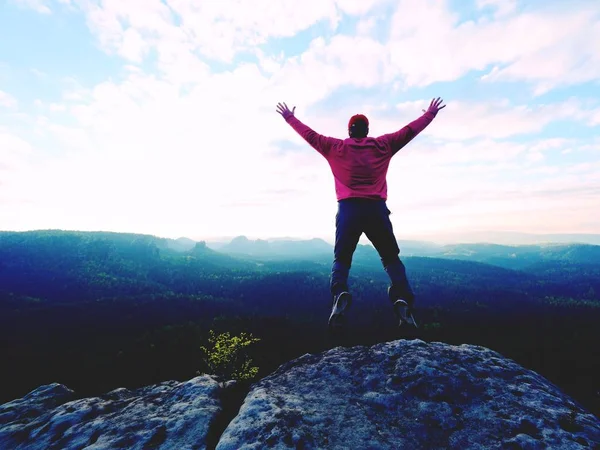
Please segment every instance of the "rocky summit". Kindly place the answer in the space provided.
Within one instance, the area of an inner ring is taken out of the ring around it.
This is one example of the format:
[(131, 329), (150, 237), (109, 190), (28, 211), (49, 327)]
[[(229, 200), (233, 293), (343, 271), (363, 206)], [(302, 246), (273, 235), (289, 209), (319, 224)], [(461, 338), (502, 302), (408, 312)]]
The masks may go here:
[(347, 449), (511, 449), (576, 449), (593, 448), (600, 445), (600, 422), (592, 415), (586, 412), (545, 379), (488, 349), (471, 345), (452, 346), (440, 343), (426, 343), (419, 340), (401, 340), (369, 347), (337, 348), (320, 355), (307, 355), (283, 366), (275, 373), (256, 384), (246, 398), (238, 414), (225, 431), (219, 442), (218, 449), (299, 448)]
[(0, 406), (0, 449), (48, 450), (53, 449), (195, 449), (206, 448), (211, 436), (211, 425), (216, 423), (221, 411), (221, 391), (226, 388), (209, 376), (202, 376), (183, 383), (171, 381), (135, 390), (118, 389), (100, 397), (76, 399), (75, 393), (60, 384), (54, 384), (41, 387), (22, 398)]
[(335, 348), (317, 355), (306, 355), (281, 366), (277, 371), (253, 385), (228, 426), (219, 423), (232, 398), (222, 394), (231, 388), (209, 376), (198, 377), (185, 383), (169, 382), (132, 391), (120, 389), (96, 398), (76, 399), (73, 392), (58, 384), (41, 387), (22, 398), (0, 406), (0, 448), (21, 449), (202, 449), (206, 448), (231, 449), (520, 449), (600, 449), (600, 421), (541, 376), (486, 348), (468, 345), (454, 346), (417, 340), (399, 340), (369, 347)]

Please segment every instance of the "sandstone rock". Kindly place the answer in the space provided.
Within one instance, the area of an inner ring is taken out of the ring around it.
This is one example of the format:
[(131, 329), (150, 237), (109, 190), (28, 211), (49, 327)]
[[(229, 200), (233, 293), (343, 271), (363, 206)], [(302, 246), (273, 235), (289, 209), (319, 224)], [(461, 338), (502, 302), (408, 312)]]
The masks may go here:
[(453, 346), (440, 343), (427, 344), (418, 340), (401, 340), (369, 347), (336, 348), (319, 355), (306, 355), (279, 368), (275, 373), (255, 384), (245, 400), (238, 415), (226, 429), (217, 446), (217, 450), (274, 448), (309, 449), (587, 449), (600, 447), (600, 422), (592, 415), (586, 412), (547, 380), (488, 349), (469, 345)]
[(238, 414), (221, 435), (227, 419), (235, 414), (246, 392), (235, 382), (220, 383), (211, 376), (198, 377), (183, 383), (173, 381), (134, 390), (118, 389), (98, 397), (77, 399), (74, 392), (59, 384), (42, 386), (21, 399), (0, 405), (0, 449), (87, 449), (193, 449), (216, 448), (220, 450), (277, 448), (286, 449), (600, 449), (600, 422), (540, 375), (526, 369), (488, 349), (469, 345), (455, 346), (439, 343), (428, 344), (418, 340), (399, 340), (370, 347), (336, 348), (318, 355), (307, 355), (281, 366), (276, 372), (253, 385)]
[(221, 410), (220, 397), (222, 386), (210, 376), (201, 376), (183, 383), (172, 381), (135, 390), (117, 389), (103, 396), (73, 400), (74, 393), (62, 385), (56, 384), (40, 387), (23, 398), (0, 406), (0, 449), (46, 450), (51, 449), (145, 449), (152, 448), (184, 450), (206, 448), (211, 428)]

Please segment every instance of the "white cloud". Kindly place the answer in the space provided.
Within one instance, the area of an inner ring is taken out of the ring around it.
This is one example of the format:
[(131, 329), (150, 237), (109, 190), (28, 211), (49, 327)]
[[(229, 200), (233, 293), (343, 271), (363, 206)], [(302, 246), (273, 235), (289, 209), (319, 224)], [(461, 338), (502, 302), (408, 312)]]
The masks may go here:
[(358, 23), (356, 27), (356, 31), (359, 36), (366, 36), (370, 35), (375, 28), (377, 23), (377, 17), (366, 17), (368, 18), (361, 19)]
[(42, 116), (37, 119), (37, 132), (44, 137), (49, 135), (57, 139), (63, 152), (67, 150), (74, 150), (80, 152), (84, 152), (89, 151), (93, 147), (89, 137), (83, 129), (76, 127), (71, 127), (54, 123), (46, 117)]
[[(98, 36), (105, 49), (122, 53), (126, 30), (133, 30), (149, 44), (154, 45), (165, 39), (181, 47), (179, 51), (198, 52), (206, 57), (229, 62), (237, 52), (251, 50), (254, 46), (264, 43), (268, 38), (292, 36), (318, 22), (326, 20), (333, 24), (337, 19), (335, 3), (331, 0), (327, 1), (312, 0), (309, 5), (299, 8), (294, 0), (284, 0), (276, 2), (268, 0), (258, 0), (252, 3), (239, 0), (225, 0), (217, 2), (191, 2), (183, 0), (168, 0), (165, 4), (158, 0), (121, 2), (112, 0), (100, 3), (91, 1), (85, 8), (91, 28)], [(346, 9), (353, 9), (353, 2), (347, 2)], [(174, 25), (176, 19), (179, 26)]]
[(340, 13), (351, 15), (364, 15), (378, 5), (391, 2), (387, 0), (308, 0), (300, 9), (294, 0), (283, 0), (275, 2), (268, 0), (249, 2), (238, 0), (229, 0), (202, 2), (192, 2), (184, 0), (169, 0), (164, 3), (158, 0), (120, 2), (111, 0), (101, 2), (93, 0), (82, 4), (87, 16), (89, 25), (106, 51), (114, 51), (133, 61), (138, 61), (142, 53), (150, 47), (162, 48), (167, 41), (171, 50), (177, 53), (187, 53), (230, 63), (238, 52), (254, 52), (257, 45), (265, 44), (271, 38), (290, 37), (318, 23), (325, 23), (334, 29), (340, 21)]
[[(382, 76), (368, 77), (378, 83), (402, 79), (405, 86), (423, 86), (441, 81), (453, 81), (471, 71), (489, 71), (481, 78), (489, 82), (497, 80), (524, 80), (534, 83), (535, 92), (539, 94), (559, 85), (588, 81), (600, 77), (600, 61), (591, 43), (599, 41), (598, 13), (592, 8), (573, 8), (565, 10), (539, 9), (517, 15), (501, 13), (492, 20), (487, 18), (460, 23), (458, 15), (451, 12), (445, 0), (401, 0), (390, 23), (390, 40), (384, 44), (366, 39), (377, 16), (366, 14), (378, 5), (389, 0), (354, 1), (312, 0), (311, 7), (298, 8), (293, 0), (277, 2), (262, 0), (255, 4), (236, 0), (194, 3), (185, 0), (122, 2), (112, 0), (99, 3), (90, 1), (85, 8), (89, 25), (107, 51), (113, 51), (136, 63), (153, 48), (158, 52), (159, 68), (171, 79), (179, 83), (196, 82), (207, 70), (204, 57), (230, 62), (239, 51), (258, 55), (262, 66), (270, 74), (280, 68), (287, 78), (295, 63), (299, 67), (294, 71), (302, 81), (323, 72), (327, 88), (332, 89), (348, 84), (361, 87), (362, 72), (382, 72)], [(360, 15), (359, 35), (353, 38), (337, 35), (327, 43), (323, 37), (314, 39), (309, 50), (282, 66), (282, 61), (257, 47), (274, 38), (289, 37), (318, 23), (338, 24), (340, 13)], [(512, 11), (515, 4), (491, 0), (479, 0), (479, 7), (492, 6), (498, 11)], [(309, 91), (323, 91), (319, 83), (310, 82)]]
[(6, 130), (0, 129), (0, 169), (5, 170), (12, 170), (21, 167), (24, 158), (31, 153), (32, 150), (30, 144), (17, 136), (10, 133)]
[(592, 113), (589, 120), (589, 125), (593, 126), (597, 126), (600, 125), (600, 108), (599, 108), (593, 112)]
[(517, 7), (517, 0), (476, 0), (476, 4), (477, 8), (482, 9), (489, 7), (495, 10), (495, 16), (500, 17), (508, 15), (516, 11)]
[(62, 112), (66, 110), (66, 105), (57, 103), (52, 103), (49, 105), (49, 109), (53, 112)]
[(0, 206), (0, 222), (4, 227), (9, 226), (8, 223), (3, 221), (2, 212), (8, 212), (9, 205), (18, 205), (29, 199), (19, 190), (19, 185), (23, 183), (29, 172), (29, 159), (32, 154), (32, 148), (30, 144), (7, 130), (0, 128)]
[(544, 159), (544, 155), (540, 152), (530, 152), (527, 156), (527, 160), (530, 162), (538, 162), (543, 160)]
[(1, 90), (0, 91), (0, 107), (13, 108), (17, 106), (17, 100), (11, 95)]
[(36, 12), (44, 14), (49, 14), (52, 12), (49, 6), (48, 7), (49, 0), (11, 0), (18, 5), (35, 10)]
[(148, 47), (147, 43), (135, 29), (131, 28), (124, 31), (121, 47), (119, 49), (119, 54), (126, 59), (135, 62), (141, 62)]
[(595, 169), (596, 170), (600, 170), (600, 163), (594, 163), (586, 162), (584, 163), (576, 164), (569, 167), (565, 170), (569, 173), (588, 173)]
[(538, 94), (560, 85), (574, 84), (597, 79), (600, 75), (600, 60), (594, 44), (600, 40), (599, 13), (598, 8), (581, 6), (556, 9), (544, 8), (490, 20), (459, 22), (459, 16), (451, 12), (447, 1), (431, 0), (402, 0), (392, 19), (392, 32), (389, 44), (393, 66), (403, 78), (406, 86), (423, 86), (441, 81), (453, 81), (471, 71), (483, 71), (494, 65), (493, 70), (485, 77), (486, 81), (506, 80), (531, 82)]
[[(441, 159), (434, 155), (422, 155), (414, 148), (410, 153), (400, 154), (390, 167), (388, 182), (390, 194), (388, 204), (393, 213), (392, 219), (399, 233), (422, 234), (433, 232), (460, 230), (506, 230), (532, 232), (592, 232), (583, 225), (582, 218), (600, 218), (600, 214), (594, 205), (600, 203), (600, 163), (571, 163), (566, 160), (552, 167), (530, 159), (528, 150), (544, 146), (536, 143), (506, 157), (500, 144), (480, 142), (472, 145), (473, 149), (479, 147), (482, 154), (496, 154), (496, 163), (492, 157), (485, 164), (483, 155), (476, 156), (471, 163), (459, 156), (469, 152), (460, 150), (460, 143), (454, 153)], [(459, 165), (451, 159), (458, 154)]]
[(563, 148), (566, 146), (571, 144), (571, 140), (564, 138), (550, 138), (548, 139), (544, 139), (538, 142), (534, 145), (530, 147), (531, 151), (538, 152), (542, 153), (551, 150), (555, 150)]
[[(577, 84), (595, 80), (600, 76), (600, 57), (597, 52), (596, 43), (600, 41), (600, 11), (597, 7), (595, 10), (577, 10), (573, 12), (561, 11), (551, 15), (543, 16), (538, 20), (522, 24), (531, 30), (536, 30), (532, 35), (533, 40), (539, 41), (539, 45), (534, 51), (524, 52), (503, 67), (496, 66), (484, 79), (488, 81), (527, 81), (534, 84), (534, 94), (540, 95), (560, 86)], [(520, 37), (515, 35), (513, 47), (518, 48), (516, 39)], [(506, 33), (512, 37), (512, 33)], [(523, 34), (520, 38), (526, 38)]]
[(347, 86), (357, 88), (370, 88), (391, 81), (393, 74), (389, 69), (385, 47), (380, 43), (368, 37), (354, 37), (337, 35), (328, 44), (321, 37), (312, 41), (308, 50), (298, 57), (288, 58), (281, 70), (270, 79), (267, 94), (271, 103), (292, 96), (300, 100), (295, 103), (302, 108), (307, 107), (330, 95), (341, 86)]
[[(270, 156), (270, 141), (277, 136), (289, 136), (290, 128), (274, 110), (275, 104), (267, 105), (261, 97), (261, 87), (267, 83), (255, 65), (240, 66), (235, 72), (208, 76), (184, 96), (180, 95), (179, 86), (149, 75), (132, 73), (120, 83), (103, 82), (78, 100), (72, 100), (68, 110), (78, 122), (78, 127), (66, 126), (47, 118), (39, 118), (36, 129), (45, 143), (47, 134), (58, 140), (60, 153), (38, 170), (31, 169), (15, 189), (23, 193), (32, 192), (25, 180), (32, 179), (45, 190), (35, 194), (36, 205), (53, 208), (69, 226), (87, 229), (100, 220), (107, 227), (142, 230), (155, 226), (159, 229), (181, 229), (181, 233), (197, 232), (198, 223), (210, 230), (231, 228), (231, 232), (239, 232), (238, 214), (251, 212), (244, 231), (258, 233), (269, 227), (274, 234), (278, 228), (302, 232), (300, 210), (292, 211), (265, 224), (263, 218), (273, 213), (273, 190), (289, 186), (302, 177), (294, 156), (273, 160)], [(324, 166), (321, 174), (330, 194), (329, 203), (335, 198)], [(301, 192), (295, 198), (300, 203), (309, 204)], [(36, 148), (36, 153), (46, 152), (53, 147)], [(227, 205), (232, 203), (250, 206), (234, 208)], [(98, 210), (111, 219), (98, 218)], [(319, 186), (313, 179), (311, 186)], [(176, 224), (169, 217), (177, 217)], [(49, 221), (45, 226), (57, 224)]]
[(45, 79), (47, 76), (47, 74), (39, 69), (33, 68), (29, 71), (38, 78), (41, 79)]
[[(222, 2), (92, 0), (78, 3), (102, 48), (125, 61), (123, 71), (93, 86), (70, 78), (61, 100), (39, 100), (37, 113), (49, 113), (34, 120), (30, 144), (10, 133), (0, 133), (0, 160), (10, 162), (2, 172), (2, 195), (32, 201), (27, 206), (0, 217), (3, 227), (26, 222), (29, 226), (147, 232), (173, 236), (234, 235), (242, 233), (259, 238), (283, 234), (310, 237), (332, 231), (336, 205), (333, 180), (327, 163), (274, 112), (278, 100), (298, 106), (298, 117), (323, 134), (344, 137), (347, 118), (357, 111), (344, 100), (321, 108), (314, 107), (340, 88), (364, 102), (360, 109), (371, 118), (373, 135), (394, 131), (420, 116), (430, 99), (400, 102), (394, 90), (383, 104), (366, 98), (366, 92), (402, 82), (408, 87), (454, 80), (473, 70), (491, 72), (485, 80), (527, 80), (538, 90), (586, 80), (597, 72), (587, 39), (596, 37), (594, 14), (583, 9), (562, 12), (534, 9), (516, 16), (513, 2), (478, 0), (482, 11), (494, 11), (483, 18), (461, 23), (442, 0), (402, 0), (392, 20), (388, 44), (369, 37), (379, 22), (370, 12), (389, 0), (314, 0), (300, 9), (296, 1)], [(445, 227), (558, 227), (577, 229), (579, 217), (598, 202), (598, 165), (571, 162), (568, 158), (598, 151), (597, 142), (535, 138), (550, 124), (572, 121), (591, 126), (600, 124), (596, 103), (573, 99), (551, 104), (491, 100), (502, 92), (484, 93), (480, 101), (462, 101), (460, 92), (441, 86), (454, 96), (432, 125), (391, 162), (388, 180), (392, 219), (402, 233)], [(327, 35), (346, 15), (358, 16), (357, 36)], [(293, 36), (316, 25), (312, 34), (286, 54), (274, 39)], [(214, 73), (207, 62), (211, 57), (229, 63), (242, 51), (247, 61), (226, 72)], [(283, 152), (287, 139), (301, 148)], [(590, 70), (576, 71), (583, 60)], [(560, 210), (562, 223), (551, 220)], [(529, 134), (527, 144), (515, 138)], [(527, 68), (530, 61), (540, 63), (540, 67)]]
[[(585, 109), (580, 101), (574, 98), (563, 102), (550, 104), (514, 105), (507, 100), (481, 102), (449, 101), (445, 102), (447, 106), (440, 111), (432, 123), (423, 131), (423, 135), (446, 140), (461, 140), (477, 138), (496, 139), (538, 133), (548, 125), (554, 122), (569, 120), (582, 122), (589, 121), (589, 117), (597, 111)], [(395, 111), (374, 111), (371, 122), (373, 134), (381, 134), (398, 129), (421, 115), (421, 110), (426, 109), (430, 101), (425, 99), (419, 101), (403, 102), (396, 105)]]
[(390, 0), (336, 0), (335, 2), (337, 7), (346, 14), (356, 16), (360, 16), (364, 15), (370, 11), (375, 7), (381, 4), (390, 3)]
[(284, 61), (284, 56), (282, 52), (278, 55), (270, 56), (266, 55), (264, 51), (259, 48), (255, 48), (255, 55), (258, 60), (258, 64), (261, 70), (271, 76), (280, 70)]
[[(526, 152), (535, 153), (543, 153), (553, 150), (558, 150), (573, 144), (565, 138), (535, 139), (542, 128), (551, 123), (566, 120), (585, 120), (587, 112), (580, 110), (578, 102), (571, 100), (554, 106), (546, 105), (528, 107), (524, 105), (511, 105), (508, 101), (486, 102), (450, 102), (438, 115), (422, 134), (401, 151), (416, 157), (423, 154), (425, 158), (433, 158), (437, 161), (461, 163), (483, 161), (501, 162)], [(322, 134), (344, 138), (347, 120), (353, 113), (360, 112), (368, 115), (370, 122), (370, 135), (377, 136), (398, 130), (422, 115), (421, 109), (428, 107), (429, 99), (411, 102), (402, 102), (391, 108), (364, 107), (359, 112), (345, 106), (336, 110), (333, 116), (329, 110), (312, 115), (306, 115), (301, 109), (297, 114), (304, 122)], [(536, 140), (530, 144), (516, 140), (522, 135), (531, 135), (530, 139)]]

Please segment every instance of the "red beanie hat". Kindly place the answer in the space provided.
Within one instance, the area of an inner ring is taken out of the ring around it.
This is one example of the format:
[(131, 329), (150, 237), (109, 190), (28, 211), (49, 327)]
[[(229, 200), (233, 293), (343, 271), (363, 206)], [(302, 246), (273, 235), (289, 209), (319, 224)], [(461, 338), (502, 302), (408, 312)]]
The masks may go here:
[(369, 122), (366, 116), (365, 116), (361, 114), (358, 114), (351, 117), (348, 124), (348, 129), (350, 129), (352, 125), (356, 123), (361, 121), (365, 123), (367, 127), (369, 126)]

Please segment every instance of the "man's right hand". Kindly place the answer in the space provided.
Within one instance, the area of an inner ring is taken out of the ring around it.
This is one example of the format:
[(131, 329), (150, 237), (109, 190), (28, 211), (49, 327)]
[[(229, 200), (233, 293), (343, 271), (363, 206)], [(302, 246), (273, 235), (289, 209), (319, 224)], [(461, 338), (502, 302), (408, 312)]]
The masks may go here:
[(438, 112), (439, 110), (443, 109), (446, 105), (439, 106), (442, 104), (443, 100), (442, 101), (439, 97), (436, 99), (432, 99), (432, 100), (427, 110), (428, 111), (422, 110), (424, 113), (429, 112), (431, 112), (435, 116)]
[(277, 112), (283, 116), (283, 118), (287, 120), (289, 117), (294, 116), (295, 111), (296, 107), (294, 106), (292, 110), (290, 110), (285, 102), (282, 104), (283, 103), (278, 103), (277, 108)]

